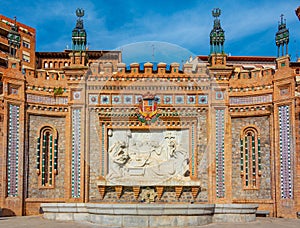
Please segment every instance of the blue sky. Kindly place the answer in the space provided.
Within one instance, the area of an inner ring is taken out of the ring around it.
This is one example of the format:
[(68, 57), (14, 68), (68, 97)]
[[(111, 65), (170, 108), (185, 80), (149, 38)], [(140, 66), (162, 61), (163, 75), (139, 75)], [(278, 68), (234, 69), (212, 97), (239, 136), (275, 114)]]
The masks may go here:
[[(274, 39), (280, 15), (284, 13), (290, 33), (289, 53), (294, 61), (300, 53), (300, 22), (295, 14), (295, 10), (300, 4), (300, 0), (196, 0), (181, 1), (177, 0), (154, 0), (150, 1), (140, 0), (64, 0), (33, 0), (1, 0), (0, 5), (0, 13), (11, 18), (17, 15), (17, 20), (35, 28), (37, 32), (37, 51), (63, 51), (67, 46), (71, 47), (71, 32), (76, 23), (75, 8), (85, 8), (84, 25), (88, 34), (88, 41), (90, 50), (126, 50), (129, 46), (132, 53), (135, 49), (141, 55), (139, 48), (147, 52), (149, 61), (156, 60), (159, 50), (166, 46), (176, 47), (188, 55), (209, 55), (209, 34), (213, 25), (212, 9), (218, 7), (223, 11), (220, 17), (222, 26), (225, 31), (225, 52), (235, 56), (276, 56), (277, 52)], [(146, 47), (132, 48), (135, 43), (147, 43)], [(155, 41), (154, 45), (148, 41)]]

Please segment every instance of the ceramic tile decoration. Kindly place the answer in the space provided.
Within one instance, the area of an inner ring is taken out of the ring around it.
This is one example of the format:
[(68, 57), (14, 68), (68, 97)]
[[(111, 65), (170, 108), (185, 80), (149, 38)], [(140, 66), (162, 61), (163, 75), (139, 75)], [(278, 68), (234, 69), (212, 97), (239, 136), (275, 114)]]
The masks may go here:
[(50, 104), (48, 105), (55, 104), (68, 104), (68, 97), (59, 97), (47, 96), (43, 96), (31, 94), (27, 94), (27, 100), (28, 102), (37, 103)]
[(143, 99), (142, 95), (136, 95), (135, 98), (135, 104), (139, 104), (142, 100)]
[(133, 96), (131, 95), (125, 95), (123, 96), (124, 102), (124, 104), (132, 104), (133, 102)]
[(98, 95), (92, 94), (90, 94), (89, 97), (89, 104), (94, 105), (98, 104)]
[(272, 94), (269, 94), (265, 95), (258, 95), (254, 96), (236, 97), (230, 97), (229, 102), (230, 100), (230, 104), (250, 104), (263, 103), (272, 102)]
[(280, 182), (281, 194), (281, 198), (293, 198), (293, 180), (292, 161), (291, 144), (291, 140), (290, 136), (291, 132), (290, 119), (290, 108), (288, 105), (284, 105), (279, 107), (279, 113), (278, 111), (279, 119), (279, 130), (280, 134), (279, 136), (280, 142), (279, 140), (280, 148)]
[(198, 103), (201, 104), (207, 104), (208, 102), (208, 96), (206, 95), (199, 95), (198, 98)]
[(122, 102), (121, 95), (112, 95), (112, 104), (121, 104)]
[(224, 116), (225, 110), (223, 109), (217, 109), (216, 112), (216, 117), (215, 121), (216, 127), (216, 193), (218, 198), (224, 198), (225, 196), (225, 182), (224, 161), (224, 138), (225, 134), (224, 129)]
[(73, 198), (79, 198), (81, 195), (81, 185), (80, 187), (81, 179), (81, 110), (79, 109), (73, 109), (72, 114), (72, 157), (71, 161), (72, 165), (71, 169), (72, 183), (72, 188), (71, 193)]
[(187, 98), (187, 104), (196, 104), (196, 96), (194, 95), (188, 95)]
[(163, 99), (164, 104), (172, 104), (173, 103), (173, 99), (172, 95), (164, 95), (164, 101)]
[(215, 99), (218, 100), (224, 100), (224, 92), (222, 91), (216, 91), (215, 96), (216, 96)]
[(80, 100), (81, 98), (81, 91), (73, 91), (73, 99), (76, 100)]
[(182, 95), (179, 95), (175, 96), (175, 104), (184, 104), (185, 100), (184, 102), (184, 96)]
[(110, 104), (110, 96), (108, 95), (101, 95), (100, 98), (101, 104)]
[(19, 172), (19, 156), (20, 138), (20, 131), (19, 133), (20, 127), (20, 107), (16, 105), (12, 104), (9, 104), (9, 115), (8, 126), (9, 132), (8, 130), (9, 137), (8, 137), (7, 170), (8, 175), (7, 182), (7, 195), (10, 197), (14, 197), (18, 196), (18, 192)]

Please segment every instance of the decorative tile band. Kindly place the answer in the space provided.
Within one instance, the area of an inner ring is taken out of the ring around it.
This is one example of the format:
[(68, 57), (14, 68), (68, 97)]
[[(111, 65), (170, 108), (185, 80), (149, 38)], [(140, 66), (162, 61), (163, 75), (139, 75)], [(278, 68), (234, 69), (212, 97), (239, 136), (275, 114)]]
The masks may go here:
[(36, 169), (38, 173), (40, 169), (40, 140), (41, 142), (40, 137), (38, 137), (37, 139), (37, 143), (36, 158)]
[(291, 135), (290, 116), (290, 108), (288, 105), (284, 105), (279, 107), (279, 126), (280, 158), (280, 180), (281, 194), (281, 198), (293, 198), (293, 179), (292, 166), (293, 168), (292, 161), (291, 140), (290, 133)]
[(230, 97), (229, 102), (230, 100), (230, 105), (241, 104), (250, 104), (263, 103), (272, 102), (272, 94), (266, 94), (268, 95), (252, 96), (234, 97)]
[(38, 103), (53, 105), (58, 104), (68, 104), (68, 97), (64, 97), (42, 96), (30, 94), (28, 94), (26, 95), (27, 99), (27, 102)]
[(105, 144), (104, 146), (105, 140), (105, 126), (103, 122), (102, 124), (102, 142), (101, 140), (102, 146), (101, 144), (102, 149), (101, 160), (102, 160), (101, 169), (101, 175), (104, 176), (104, 162), (105, 162), (104, 160), (105, 156), (104, 158), (105, 154)]
[(81, 161), (80, 157), (81, 155), (81, 110), (79, 109), (73, 109), (72, 114), (72, 197), (75, 198), (79, 198), (80, 196), (80, 191), (81, 173), (81, 169), (80, 165)]
[(194, 156), (195, 150), (194, 152), (195, 145), (194, 138), (195, 140), (194, 131), (194, 124), (192, 124), (192, 176), (196, 175), (195, 174), (195, 154)]
[[(168, 94), (170, 95), (156, 95), (155, 97), (157, 101), (158, 104), (186, 104), (190, 105), (203, 104), (208, 104), (208, 95), (199, 95), (197, 96), (196, 94), (192, 95), (173, 95), (175, 96)], [(107, 94), (101, 94), (100, 97), (100, 105), (108, 105), (135, 104), (139, 104), (139, 102), (143, 99), (143, 95), (131, 95), (127, 94), (125, 95), (121, 95), (113, 94), (115, 95)], [(97, 105), (98, 103), (98, 95), (93, 94), (89, 94), (89, 104), (92, 105)], [(197, 101), (198, 98), (198, 103)]]
[(216, 112), (216, 194), (218, 198), (224, 198), (225, 196), (225, 185), (224, 166), (224, 133), (225, 135), (224, 126), (225, 123), (224, 118), (225, 110), (223, 109), (217, 109)]
[(19, 158), (19, 149), (20, 143), (19, 139), (20, 135), (19, 131), (20, 127), (20, 119), (19, 121), (20, 113), (20, 108), (19, 106), (10, 104), (9, 107), (9, 123), (8, 138), (7, 169), (7, 177), (8, 175), (7, 184), (7, 192), (8, 196), (13, 197), (18, 196), (18, 178)]

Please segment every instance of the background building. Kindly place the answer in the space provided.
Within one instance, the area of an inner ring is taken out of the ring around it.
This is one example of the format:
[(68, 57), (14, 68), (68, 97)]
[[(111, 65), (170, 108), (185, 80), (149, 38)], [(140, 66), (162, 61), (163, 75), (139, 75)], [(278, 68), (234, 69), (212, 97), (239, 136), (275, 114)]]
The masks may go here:
[[(300, 210), (300, 181), (299, 100), (300, 62), (291, 62), (288, 53), (289, 32), (282, 16), (276, 36), (279, 57), (227, 56), (224, 51), (225, 33), (220, 24), (220, 9), (214, 9), (214, 25), (210, 35), (210, 55), (199, 56), (183, 65), (160, 63), (154, 68), (152, 63), (139, 64), (134, 62), (128, 66), (123, 65), (120, 51), (98, 51), (86, 50), (87, 36), (83, 23), (84, 10), (75, 11), (78, 17), (76, 25), (72, 32), (72, 49), (61, 52), (35, 52), (35, 30), (1, 15), (0, 70), (1, 81), (0, 138), (0, 205), (3, 214), (27, 215), (38, 214), (42, 202), (133, 202), (150, 201), (169, 203), (223, 203), (258, 204), (260, 213), (281, 217), (295, 217)], [(147, 198), (149, 192), (157, 197)]]

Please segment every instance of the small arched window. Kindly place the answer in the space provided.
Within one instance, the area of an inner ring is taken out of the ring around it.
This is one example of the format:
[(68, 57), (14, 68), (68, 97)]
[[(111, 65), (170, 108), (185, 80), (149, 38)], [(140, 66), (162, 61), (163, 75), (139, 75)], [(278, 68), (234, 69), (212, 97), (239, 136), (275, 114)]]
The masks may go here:
[(41, 128), (40, 127), (39, 136), (37, 139), (37, 158), (36, 165), (37, 173), (39, 177), (39, 186), (42, 187), (54, 187), (55, 174), (56, 175), (57, 174), (58, 162), (58, 143), (57, 132), (53, 127), (49, 126), (45, 126)]
[(254, 126), (248, 126), (243, 129), (241, 133), (240, 142), (240, 166), (241, 176), (243, 180), (243, 185), (244, 189), (259, 189), (259, 178), (261, 174), (261, 163), (260, 140), (260, 135), (258, 129)]

